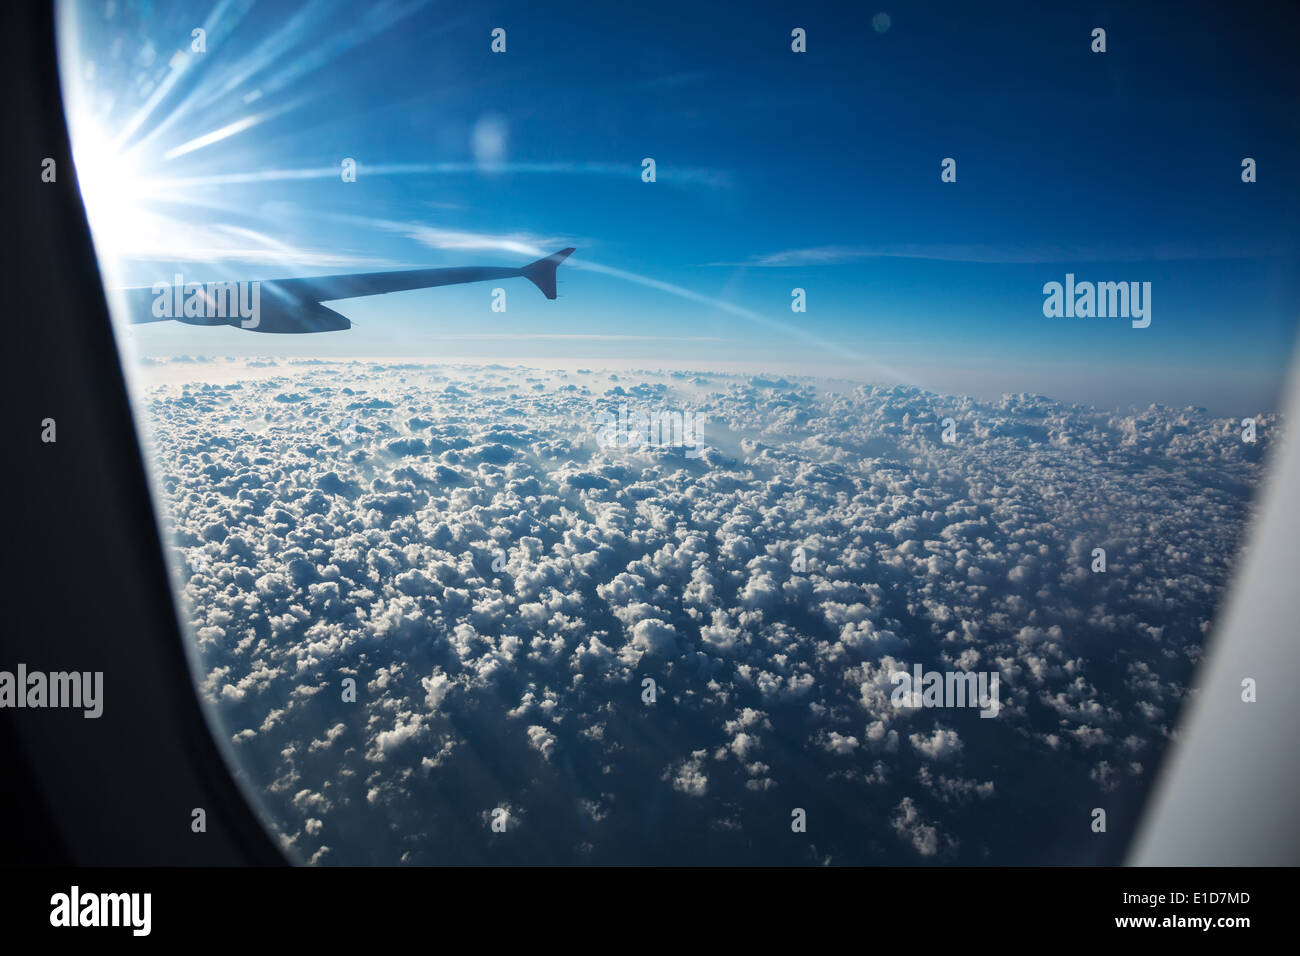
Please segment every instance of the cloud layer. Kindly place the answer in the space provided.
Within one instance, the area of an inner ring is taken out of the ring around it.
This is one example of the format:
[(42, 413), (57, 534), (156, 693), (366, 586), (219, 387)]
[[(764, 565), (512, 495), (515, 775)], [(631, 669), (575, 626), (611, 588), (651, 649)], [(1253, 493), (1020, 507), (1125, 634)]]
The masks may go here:
[[(986, 404), (892, 386), (833, 392), (811, 382), (696, 375), (299, 362), (214, 384), (162, 385), (149, 391), (147, 412), (202, 666), (199, 683), (270, 821), (293, 854), (311, 862), (1010, 863), (1117, 862), (1177, 713), (1231, 567), (1276, 421), (1260, 419), (1258, 444), (1244, 444), (1235, 423), (1159, 406), (1122, 416), (1019, 394)], [(595, 416), (619, 406), (702, 412), (709, 451), (692, 459), (679, 448), (599, 448)], [(963, 708), (896, 709), (889, 675), (916, 665), (935, 670), (998, 673), (1002, 706), (995, 720)], [(1109, 834), (1090, 832), (1090, 810), (1108, 808)], [(1092, 572), (1094, 548), (1106, 549), (1107, 572)], [(806, 810), (807, 832), (791, 832), (794, 809)], [(956, 442), (941, 441), (942, 419), (954, 419)], [(506, 809), (504, 833), (493, 830), (495, 810)]]

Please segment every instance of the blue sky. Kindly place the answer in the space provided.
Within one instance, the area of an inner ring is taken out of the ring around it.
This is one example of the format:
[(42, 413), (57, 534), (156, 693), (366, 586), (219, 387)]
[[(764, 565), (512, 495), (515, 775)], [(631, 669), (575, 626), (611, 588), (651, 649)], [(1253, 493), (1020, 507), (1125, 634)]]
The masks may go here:
[[(74, 143), (105, 268), (115, 283), (288, 276), (464, 264), (514, 265), (570, 244), (579, 251), (560, 271), (560, 299), (549, 303), (521, 279), (507, 283), (507, 312), (490, 312), (490, 284), (409, 292), (336, 306), (358, 323), (349, 332), (285, 337), (165, 324), (130, 329), (131, 348), (147, 355), (393, 356), (723, 368), (730, 365), (908, 383), (983, 396), (1024, 390), (1101, 405), (1160, 402), (1241, 415), (1274, 408), (1294, 341), (1300, 258), (1293, 41), (1300, 19), (1283, 4), (1239, 15), (1211, 5), (1177, 4), (1136, 13), (1117, 3), (1074, 12), (955, 3), (851, 8), (813, 3), (756, 6), (536, 4), (141, 4), (70, 3), (62, 20), (63, 62)], [(1152, 326), (1136, 331), (1123, 319), (1045, 319), (1042, 286), (1070, 272), (1080, 280), (1152, 282)], [(191, 29), (206, 28), (207, 52), (189, 54)], [(790, 52), (792, 28), (807, 30), (808, 53)], [(1107, 29), (1107, 53), (1089, 51), (1093, 27)], [(790, 312), (792, 288), (807, 290), (807, 313)], [(957, 182), (940, 182), (942, 158), (957, 159)], [(1258, 161), (1258, 183), (1240, 181), (1245, 156)], [(658, 182), (641, 182), (642, 158), (656, 159)], [(492, 28), (506, 29), (506, 53), (490, 52)], [(355, 184), (338, 175), (345, 156), (359, 163)]]

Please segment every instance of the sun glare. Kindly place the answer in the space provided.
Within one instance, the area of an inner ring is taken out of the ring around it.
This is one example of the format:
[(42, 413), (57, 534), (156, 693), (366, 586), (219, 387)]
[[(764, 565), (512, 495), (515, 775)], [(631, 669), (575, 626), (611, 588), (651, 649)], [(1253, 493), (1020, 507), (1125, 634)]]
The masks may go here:
[(124, 259), (140, 252), (149, 239), (147, 193), (142, 175), (129, 153), (122, 151), (93, 118), (83, 117), (80, 122), (74, 121), (74, 161), (83, 202), (101, 264), (116, 267)]

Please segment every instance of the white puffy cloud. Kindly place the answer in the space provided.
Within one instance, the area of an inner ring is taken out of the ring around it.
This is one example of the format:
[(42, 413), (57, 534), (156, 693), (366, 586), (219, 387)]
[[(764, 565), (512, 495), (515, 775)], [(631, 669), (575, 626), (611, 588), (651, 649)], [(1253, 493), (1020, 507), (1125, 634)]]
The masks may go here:
[[(590, 847), (586, 860), (657, 859), (661, 841), (618, 844), (650, 829), (633, 820), (743, 836), (772, 793), (825, 794), (835, 804), (878, 809), (824, 834), (873, 826), (898, 832), (897, 853), (989, 863), (1003, 851), (948, 817), (972, 802), (1011, 821), (1020, 813), (1016, 774), (1042, 773), (1062, 802), (1082, 787), (1146, 789), (1136, 757), (1159, 760), (1227, 576), (1275, 420), (1264, 417), (1257, 447), (1198, 410), (1153, 408), (1121, 415), (1023, 394), (983, 403), (900, 387), (821, 388), (782, 379), (354, 363), (215, 364), (210, 381), (155, 386), (144, 403), (202, 668), (197, 684), (296, 854), (334, 862), (479, 861), (498, 851), (449, 838), (465, 826), (438, 781), (464, 780), (472, 806), (544, 806), (555, 841)], [(677, 448), (598, 448), (594, 416), (620, 403), (703, 412), (718, 446), (696, 459)], [(997, 672), (1002, 682), (998, 717), (892, 706), (892, 673), (925, 669)], [(825, 836), (818, 851), (855, 863), (865, 843)], [(962, 424), (963, 442), (944, 445), (937, 423), (950, 414)], [(1090, 572), (1092, 548), (1107, 549), (1107, 574)], [(600, 781), (604, 792), (572, 795), (570, 781)], [(643, 679), (656, 681), (657, 701), (642, 701)], [(296, 800), (302, 791), (321, 796), (327, 807)], [(348, 842), (365, 825), (370, 845)]]
[(918, 733), (911, 734), (908, 739), (914, 749), (927, 758), (933, 760), (947, 760), (952, 758), (962, 750), (962, 743), (957, 732), (948, 729), (936, 728), (929, 735)]

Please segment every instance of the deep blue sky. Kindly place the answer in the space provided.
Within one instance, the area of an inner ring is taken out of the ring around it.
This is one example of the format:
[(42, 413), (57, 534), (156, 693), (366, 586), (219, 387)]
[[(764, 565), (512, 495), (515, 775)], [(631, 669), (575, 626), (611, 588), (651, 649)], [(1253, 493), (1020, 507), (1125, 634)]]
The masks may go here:
[[(479, 357), (720, 368), (727, 363), (912, 383), (980, 395), (1026, 390), (1103, 405), (1165, 401), (1243, 415), (1273, 407), (1294, 339), (1300, 258), (1295, 42), (1300, 19), (1282, 3), (1239, 11), (1218, 5), (1166, 4), (1135, 13), (1122, 3), (1063, 13), (1030, 4), (765, 5), (625, 4), (118, 3), (106, 19), (102, 2), (75, 4), (79, 51), (65, 54), (79, 162), (112, 170), (112, 227), (123, 284), (149, 284), (180, 269), (188, 279), (259, 278), (451, 264), (520, 264), (568, 243), (579, 247), (552, 303), (519, 279), (506, 284), (508, 312), (489, 312), (490, 285), (407, 293), (337, 306), (359, 323), (349, 332), (294, 338), (162, 324), (132, 330), (132, 343), (145, 354)], [(1152, 327), (1134, 331), (1124, 319), (1044, 319), (1042, 285), (1069, 271), (1080, 279), (1152, 282)], [(208, 52), (171, 60), (206, 23)], [(122, 161), (85, 146), (96, 135), (118, 138)], [(336, 172), (344, 156), (359, 161), (358, 182), (345, 185)], [(808, 313), (790, 312), (790, 290), (807, 289)], [(807, 29), (808, 53), (791, 53), (790, 30)], [(507, 53), (490, 53), (490, 30), (507, 29)], [(1240, 161), (1257, 159), (1259, 182), (1241, 183)], [(1093, 27), (1107, 29), (1107, 53), (1089, 52)], [(957, 159), (957, 183), (940, 183), (942, 158)], [(658, 162), (658, 183), (640, 181), (645, 156)], [(888, 30), (873, 28), (876, 13), (889, 13)]]

